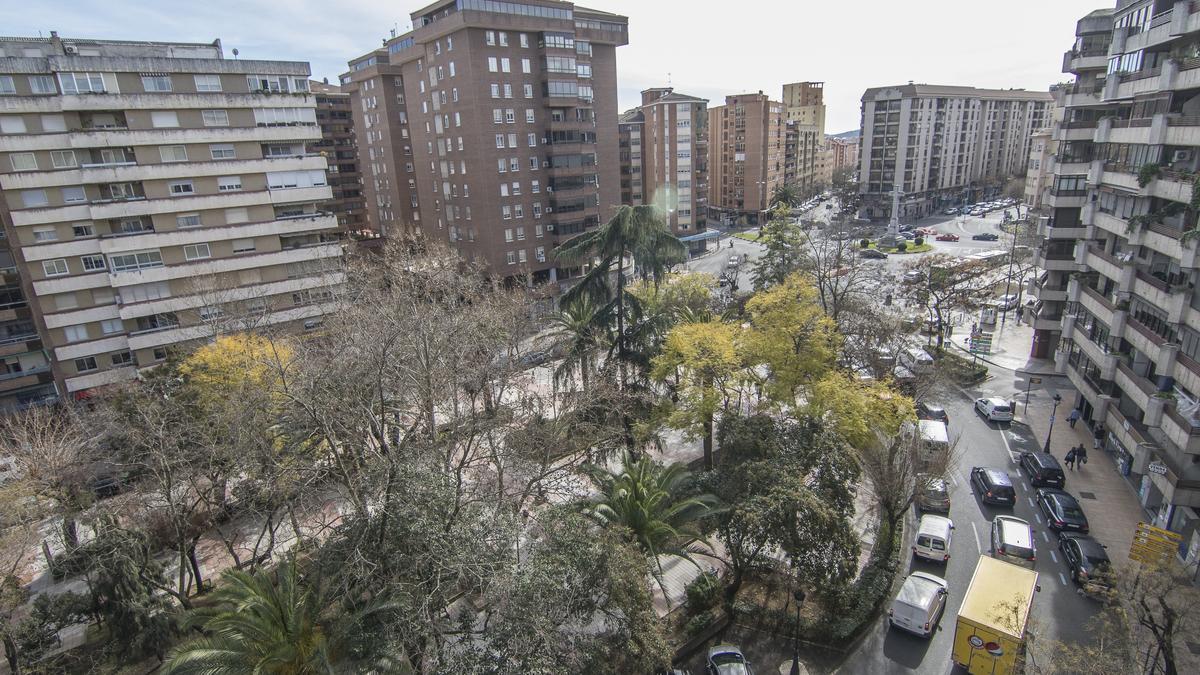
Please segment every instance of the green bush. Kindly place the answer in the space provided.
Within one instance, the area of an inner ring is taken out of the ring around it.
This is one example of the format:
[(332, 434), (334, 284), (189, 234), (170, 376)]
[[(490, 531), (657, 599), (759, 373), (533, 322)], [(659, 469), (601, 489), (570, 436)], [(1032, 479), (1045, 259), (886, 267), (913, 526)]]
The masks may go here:
[(718, 602), (723, 586), (719, 579), (713, 573), (704, 572), (687, 585), (685, 607), (688, 614), (697, 615), (711, 608)]
[(691, 618), (684, 627), (685, 633), (689, 636), (696, 636), (710, 626), (714, 622), (715, 618), (712, 611), (705, 611)]
[(902, 253), (907, 250), (908, 246), (907, 242), (901, 240), (896, 247), (896, 251)]
[(897, 536), (889, 547), (881, 538), (867, 566), (855, 581), (830, 599), (829, 611), (823, 613), (821, 617), (804, 621), (800, 631), (809, 638), (835, 645), (843, 643), (852, 637), (859, 629), (873, 618), (876, 611), (889, 596), (896, 572), (899, 567), (898, 540)]
[(924, 238), (920, 236), (918, 236), (914, 238), (913, 242), (914, 246), (922, 246), (924, 243)]
[(862, 238), (859, 243), (860, 248), (865, 249), (870, 248), (870, 241), (866, 238)]

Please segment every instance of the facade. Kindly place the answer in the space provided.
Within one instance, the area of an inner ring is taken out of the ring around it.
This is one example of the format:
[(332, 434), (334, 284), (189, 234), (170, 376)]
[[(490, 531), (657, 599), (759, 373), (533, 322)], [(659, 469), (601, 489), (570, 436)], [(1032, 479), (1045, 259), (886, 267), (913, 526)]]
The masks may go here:
[(1025, 176), (1032, 132), (1045, 128), (1051, 116), (1052, 97), (1049, 92), (1030, 92), (1022, 90), (991, 90), (910, 83), (906, 85), (868, 89), (862, 97), (861, 146), (859, 163), (862, 216), (877, 220), (890, 218), (893, 190), (898, 187), (904, 195), (901, 205), (903, 219), (919, 218), (945, 208), (983, 199), (1000, 192), (1011, 178)]
[(318, 81), (310, 81), (309, 86), (315, 98), (317, 122), (321, 130), (321, 138), (308, 144), (309, 152), (323, 155), (328, 163), (327, 173), (333, 199), (324, 207), (337, 218), (338, 224), (355, 238), (370, 238), (374, 232), (366, 224), (355, 138), (350, 95), (338, 86)]
[(730, 224), (759, 224), (766, 221), (764, 213), (770, 207), (769, 200), (774, 189), (785, 182), (786, 127), (783, 105), (759, 93), (727, 96), (724, 105), (709, 109), (709, 199), (710, 215)]
[(561, 291), (560, 283), (581, 273), (577, 267), (560, 267), (553, 254), (560, 242), (599, 225), (621, 201), (616, 84), (616, 48), (627, 43), (627, 18), (552, 0), (529, 0), (521, 4), (463, 0), (443, 0), (412, 13), (413, 31), (387, 40), (383, 47), (353, 60), (340, 81), (354, 98), (354, 122), (363, 179), (363, 194), (371, 227), (388, 237), (417, 232), (428, 238), (447, 242), (466, 259), (484, 261), (494, 275), (545, 285), (548, 292)]
[(836, 173), (849, 168), (853, 170), (858, 167), (859, 136), (855, 134), (851, 136), (839, 135), (826, 137), (826, 141), (831, 153), (831, 173)]
[(7, 274), (4, 322), (7, 373), (27, 388), (6, 399), (14, 406), (51, 395), (44, 368), (51, 366), (56, 395), (82, 397), (91, 388), (132, 378), (139, 368), (160, 363), (174, 345), (208, 337), (227, 326), (313, 325), (328, 308), (341, 275), (333, 270), (342, 255), (335, 217), (323, 211), (330, 194), (324, 157), (311, 155), (305, 146), (319, 137), (307, 63), (224, 59), (221, 45), (60, 39), (53, 31), (50, 38), (0, 38), (0, 214), (19, 283)]
[(670, 88), (656, 88), (642, 91), (642, 105), (621, 115), (619, 126), (621, 203), (631, 205), (654, 204), (663, 209), (672, 232), (689, 243), (691, 252), (704, 251), (707, 216), (708, 146), (708, 100), (676, 93)]
[(1037, 297), (1033, 354), (1052, 357), (1080, 393), (1072, 403), (1089, 423), (1102, 426), (1103, 448), (1114, 455), (1153, 524), (1182, 533), (1186, 545), (1195, 535), (1200, 499), (1200, 306), (1195, 213), (1190, 208), (1200, 157), (1200, 62), (1193, 58), (1200, 35), (1200, 9), (1188, 2), (1121, 1), (1116, 8), (1092, 12), (1077, 23), (1074, 47), (1064, 55), (1064, 70), (1075, 77), (1064, 89), (1065, 116), (1054, 135), (1057, 155), (1036, 260), (1044, 271), (1030, 289)]
[(827, 187), (825, 159), (825, 125), (826, 107), (823, 101), (823, 82), (797, 82), (783, 85), (782, 102), (784, 106), (791, 153), (787, 165), (792, 168), (785, 178), (785, 182), (798, 188), (801, 197), (807, 197)]
[(1036, 131), (1031, 137), (1031, 146), (1024, 192), (1024, 201), (1028, 208), (1030, 214), (1041, 214), (1047, 207), (1048, 191), (1054, 175), (1054, 162), (1057, 144), (1054, 138), (1057, 129), (1053, 128)]

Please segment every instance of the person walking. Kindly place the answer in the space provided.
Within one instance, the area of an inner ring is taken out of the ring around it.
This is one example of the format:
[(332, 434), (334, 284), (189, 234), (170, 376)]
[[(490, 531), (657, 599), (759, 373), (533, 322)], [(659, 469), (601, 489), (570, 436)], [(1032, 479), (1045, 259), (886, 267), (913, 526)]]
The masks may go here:
[(1069, 426), (1073, 429), (1081, 416), (1080, 412), (1078, 408), (1073, 408), (1069, 414), (1067, 419)]
[(1076, 452), (1076, 459), (1077, 467), (1081, 467), (1082, 465), (1087, 463), (1087, 456), (1088, 452), (1083, 444), (1080, 444)]
[(1065, 463), (1068, 469), (1072, 469), (1073, 470), (1076, 459), (1076, 448), (1072, 447), (1067, 453), (1065, 457)]
[(1105, 436), (1105, 431), (1103, 423), (1096, 425), (1093, 438), (1093, 449), (1100, 450)]

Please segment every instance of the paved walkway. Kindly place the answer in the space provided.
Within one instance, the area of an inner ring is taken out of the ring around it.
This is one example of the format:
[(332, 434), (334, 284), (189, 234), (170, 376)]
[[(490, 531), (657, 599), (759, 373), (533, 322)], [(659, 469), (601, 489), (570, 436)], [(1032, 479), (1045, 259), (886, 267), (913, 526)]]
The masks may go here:
[[(979, 355), (979, 359), (987, 364), (1015, 372), (1054, 375), (1054, 359), (1038, 359), (1030, 357), (1033, 335), (1032, 327), (1015, 319), (1015, 315), (1010, 312), (1007, 321), (1002, 323), (998, 320), (994, 326), (983, 326), (982, 330), (993, 334), (991, 353), (984, 355)], [(966, 339), (970, 333), (969, 326), (960, 326), (955, 328), (953, 346), (965, 356), (972, 356), (968, 350)]]

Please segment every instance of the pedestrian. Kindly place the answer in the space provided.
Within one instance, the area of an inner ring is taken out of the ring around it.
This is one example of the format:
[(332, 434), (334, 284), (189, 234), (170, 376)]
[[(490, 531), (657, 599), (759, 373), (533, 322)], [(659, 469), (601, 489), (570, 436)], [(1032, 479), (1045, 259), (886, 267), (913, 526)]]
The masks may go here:
[(1068, 469), (1072, 469), (1076, 458), (1076, 448), (1072, 447), (1067, 453), (1065, 457), (1065, 463)]
[(1093, 443), (1093, 449), (1100, 450), (1105, 436), (1105, 431), (1102, 423), (1096, 425), (1094, 432)]
[(1080, 466), (1087, 463), (1087, 455), (1088, 453), (1085, 446), (1081, 443), (1078, 447), (1076, 454), (1077, 465)]
[(1069, 414), (1067, 420), (1071, 429), (1075, 428), (1077, 422), (1080, 418), (1080, 412), (1078, 408), (1073, 408)]
[(1023, 313), (1023, 307), (1018, 306), (1016, 309), (1016, 317), (1019, 322), (1022, 319)]

